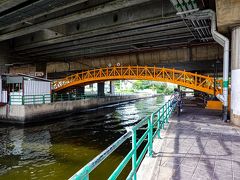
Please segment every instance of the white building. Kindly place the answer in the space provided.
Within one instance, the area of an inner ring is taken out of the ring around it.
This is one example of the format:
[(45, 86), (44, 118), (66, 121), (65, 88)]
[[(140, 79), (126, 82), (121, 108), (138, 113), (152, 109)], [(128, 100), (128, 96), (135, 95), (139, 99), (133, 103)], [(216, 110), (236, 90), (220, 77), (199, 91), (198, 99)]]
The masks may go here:
[(46, 79), (36, 77), (23, 74), (12, 75), (10, 74), (5, 74), (0, 77), (0, 102), (5, 104), (7, 103), (13, 105), (34, 104), (41, 104), (50, 103), (51, 101), (51, 81), (50, 81)]

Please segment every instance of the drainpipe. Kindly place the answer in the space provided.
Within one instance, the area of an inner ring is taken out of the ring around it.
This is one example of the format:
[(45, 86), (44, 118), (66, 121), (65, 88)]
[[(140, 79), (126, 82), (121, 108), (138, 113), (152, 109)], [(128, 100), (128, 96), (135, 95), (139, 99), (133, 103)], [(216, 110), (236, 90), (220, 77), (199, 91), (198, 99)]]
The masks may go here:
[[(186, 15), (190, 17), (191, 20), (191, 17), (197, 20), (199, 19), (203, 19), (210, 18), (211, 20), (211, 32), (214, 40), (218, 43), (224, 48), (223, 67), (223, 94), (218, 94), (217, 97), (223, 104), (223, 121), (226, 122), (227, 122), (228, 118), (228, 96), (229, 76), (229, 43), (230, 43), (228, 38), (218, 32), (217, 33), (216, 22), (216, 15), (214, 11), (212, 10), (201, 10), (203, 11), (196, 12), (192, 12), (192, 14), (188, 15)], [(181, 15), (182, 18), (188, 18), (183, 16), (185, 14), (189, 14), (189, 12), (179, 12), (178, 15)]]
[(214, 11), (212, 10), (203, 10), (202, 13), (207, 13), (211, 19), (211, 32), (214, 40), (222, 46), (224, 47), (223, 67), (223, 94), (221, 95), (217, 95), (217, 98), (221, 100), (223, 103), (223, 121), (226, 122), (227, 122), (228, 118), (228, 95), (229, 77), (229, 39), (218, 32), (217, 33), (216, 26), (216, 15)]

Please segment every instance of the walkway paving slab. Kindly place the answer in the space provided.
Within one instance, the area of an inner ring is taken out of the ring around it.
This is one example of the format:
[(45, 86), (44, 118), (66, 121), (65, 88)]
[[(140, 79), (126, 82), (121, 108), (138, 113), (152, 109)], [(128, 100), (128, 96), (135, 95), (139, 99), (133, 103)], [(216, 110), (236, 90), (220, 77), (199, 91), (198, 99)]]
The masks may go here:
[(240, 128), (223, 122), (221, 120), (221, 112), (192, 107), (186, 107), (180, 116), (173, 115), (167, 128), (162, 134), (163, 139), (154, 139), (153, 148), (154, 154), (152, 159), (146, 155), (139, 169), (137, 175), (139, 180), (163, 180), (167, 179), (176, 180), (182, 179), (191, 180), (240, 180)]

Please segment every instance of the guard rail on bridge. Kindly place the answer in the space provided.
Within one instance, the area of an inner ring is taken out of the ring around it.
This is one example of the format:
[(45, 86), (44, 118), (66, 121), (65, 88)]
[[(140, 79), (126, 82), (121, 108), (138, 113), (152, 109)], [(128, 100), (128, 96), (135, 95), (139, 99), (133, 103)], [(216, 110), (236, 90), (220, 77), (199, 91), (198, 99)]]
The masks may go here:
[(117, 67), (113, 66), (115, 67), (111, 67), (95, 69), (90, 70), (81, 72), (53, 82), (53, 89), (55, 92), (63, 90), (72, 87), (77, 86), (81, 86), (102, 81), (117, 80), (126, 80), (124, 79), (133, 80), (146, 80), (155, 81), (168, 82), (203, 92), (213, 95), (218, 96), (216, 95), (222, 94), (222, 80), (216, 80), (212, 77), (207, 76), (195, 73), (188, 72), (174, 69), (162, 68), (158, 67), (138, 66), (123, 66)]

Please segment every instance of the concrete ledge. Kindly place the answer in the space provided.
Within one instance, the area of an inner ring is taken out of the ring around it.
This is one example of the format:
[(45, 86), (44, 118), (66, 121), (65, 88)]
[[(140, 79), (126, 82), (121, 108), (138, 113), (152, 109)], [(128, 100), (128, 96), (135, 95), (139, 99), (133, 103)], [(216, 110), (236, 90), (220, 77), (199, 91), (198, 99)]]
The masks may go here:
[(152, 97), (150, 96), (130, 95), (128, 96), (112, 96), (102, 98), (90, 99), (83, 99), (74, 101), (70, 101), (56, 102), (50, 104), (28, 105), (7, 105), (0, 107), (0, 122), (7, 123), (20, 124), (35, 123), (49, 120), (50, 119), (55, 119), (64, 117), (64, 115), (69, 115), (69, 113), (72, 113), (81, 111), (85, 109), (94, 108), (101, 106), (119, 103), (148, 97)]

